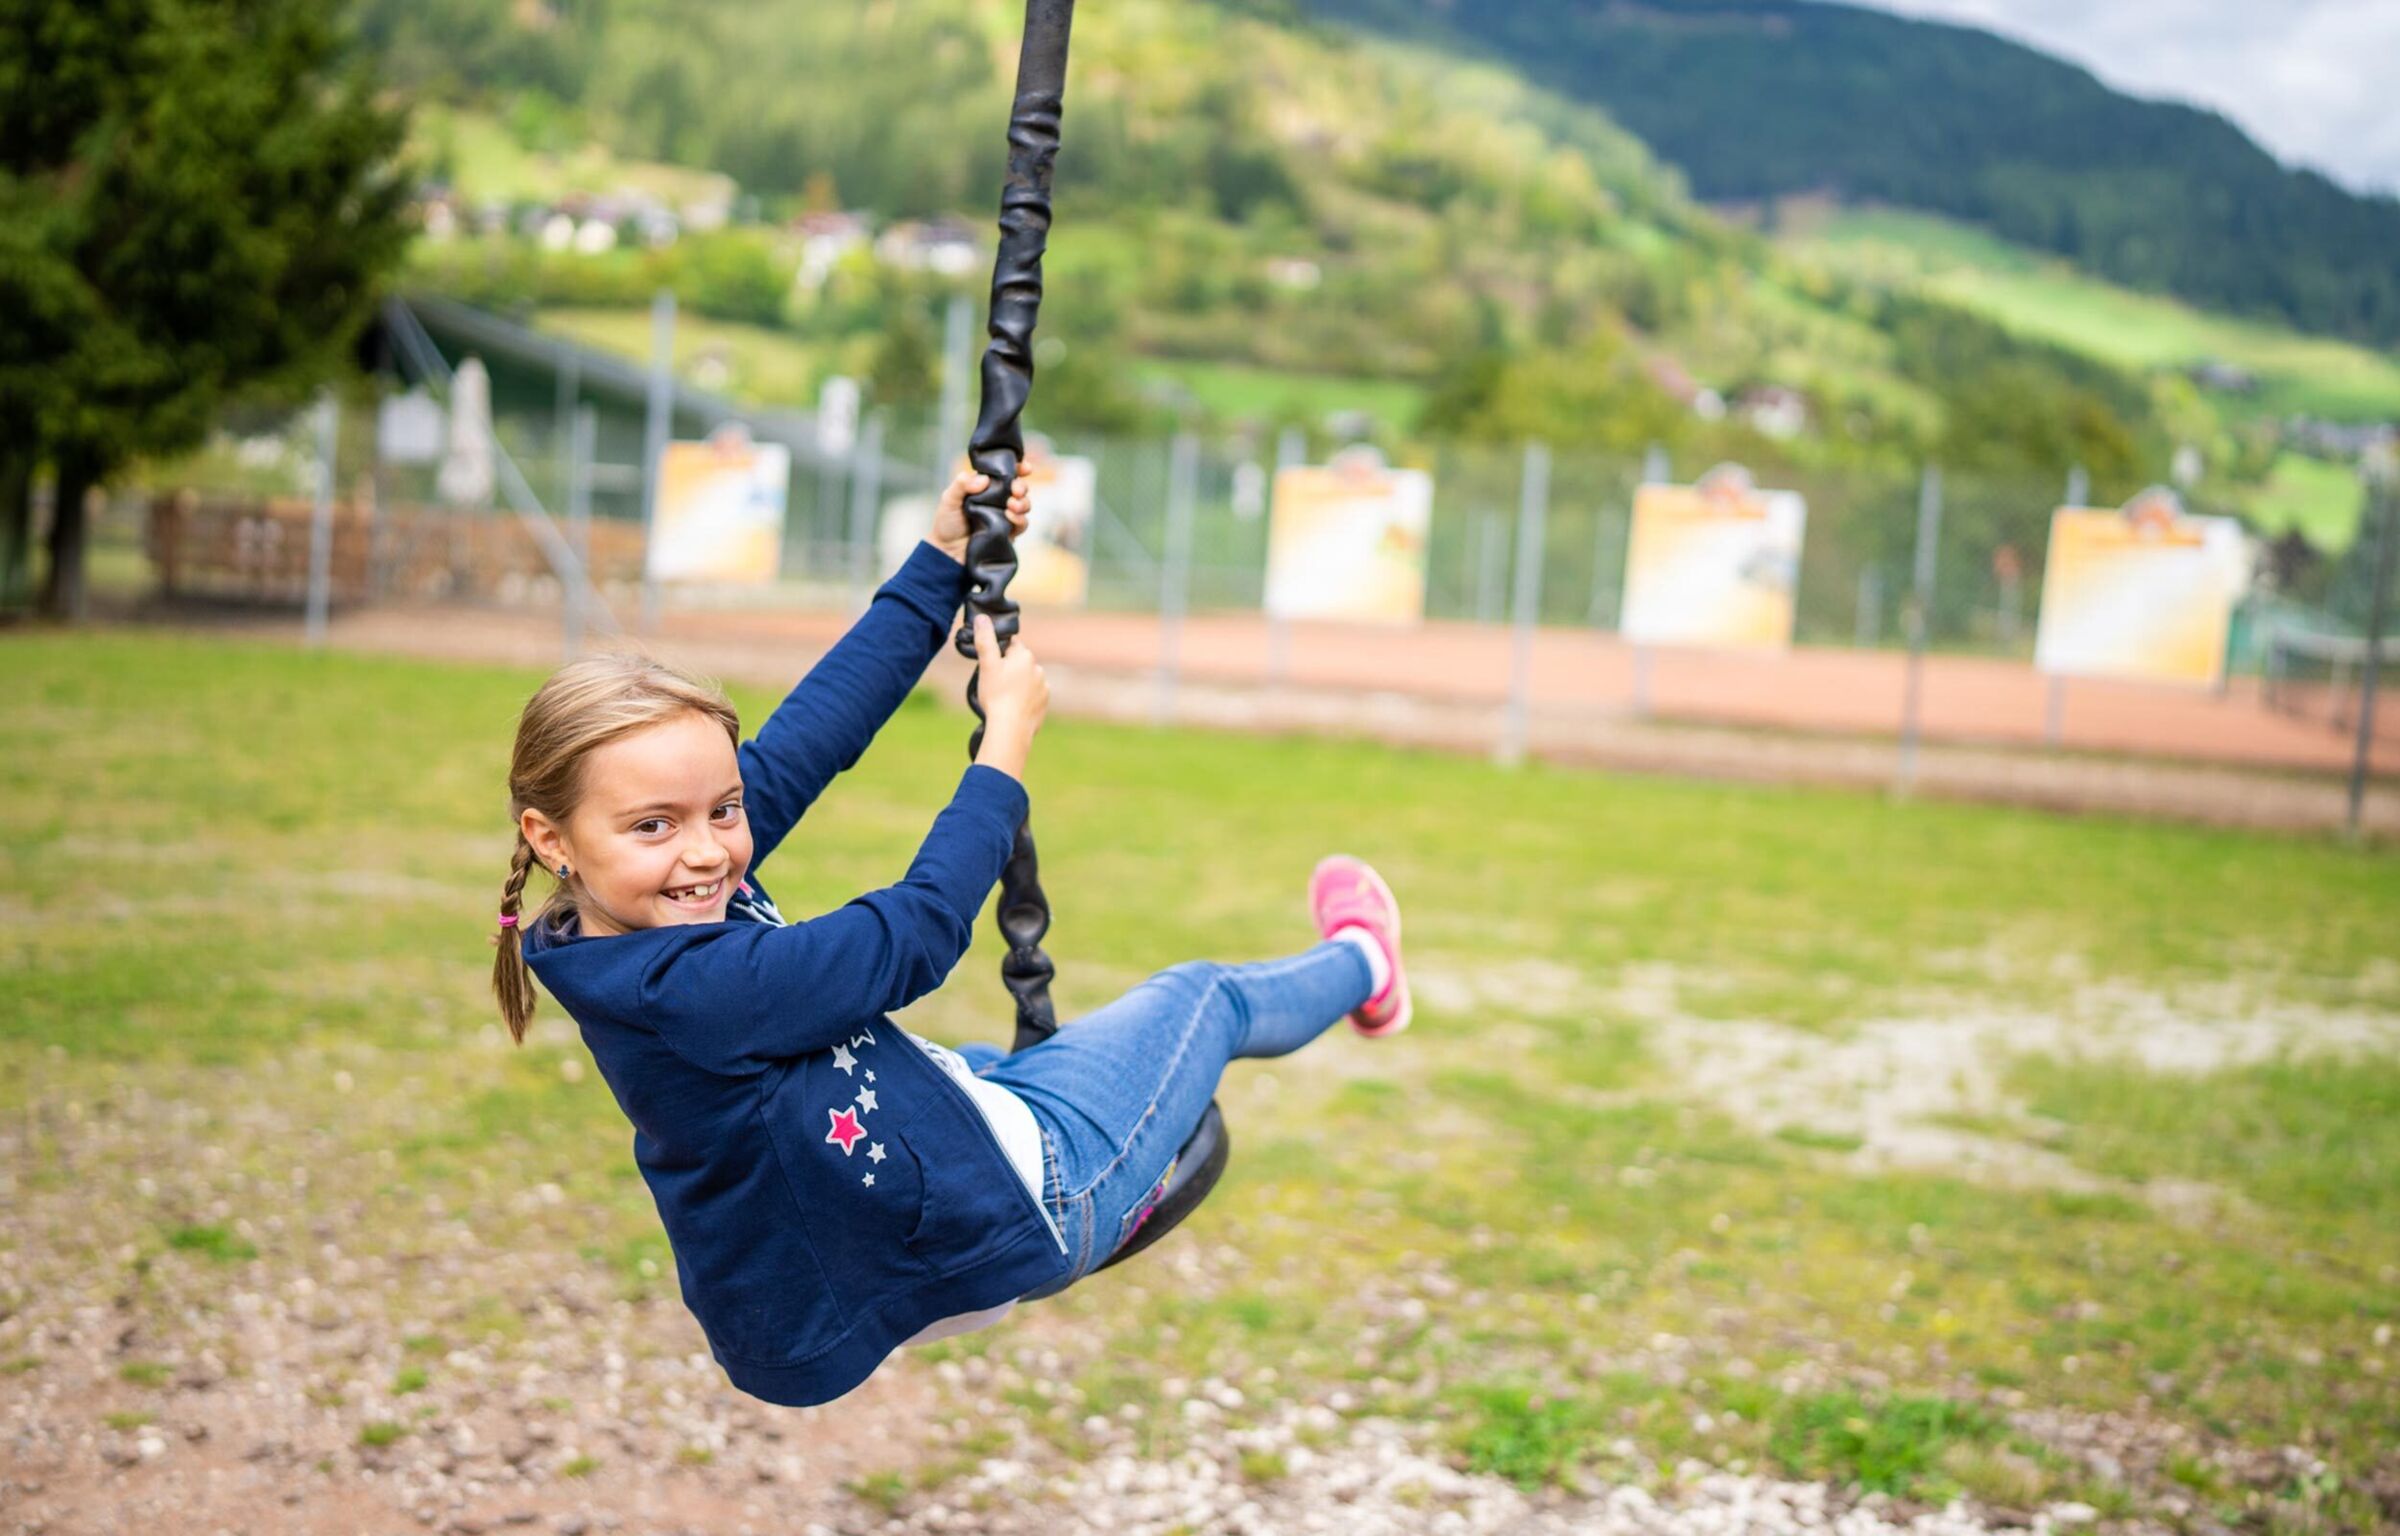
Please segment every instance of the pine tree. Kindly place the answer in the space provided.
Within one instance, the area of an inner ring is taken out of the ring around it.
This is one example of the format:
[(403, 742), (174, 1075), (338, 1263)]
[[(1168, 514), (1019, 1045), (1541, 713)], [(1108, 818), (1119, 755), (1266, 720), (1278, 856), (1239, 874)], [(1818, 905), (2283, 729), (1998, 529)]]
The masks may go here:
[(338, 365), (403, 247), (406, 187), (394, 166), (405, 128), (400, 113), (378, 103), (348, 47), (334, 0), (0, 0), (0, 605), (23, 601), (33, 479), (46, 464), (57, 485), (44, 611), (72, 618), (83, 612), (84, 498), (138, 456), (178, 453), (198, 444), (229, 399), (297, 398)]

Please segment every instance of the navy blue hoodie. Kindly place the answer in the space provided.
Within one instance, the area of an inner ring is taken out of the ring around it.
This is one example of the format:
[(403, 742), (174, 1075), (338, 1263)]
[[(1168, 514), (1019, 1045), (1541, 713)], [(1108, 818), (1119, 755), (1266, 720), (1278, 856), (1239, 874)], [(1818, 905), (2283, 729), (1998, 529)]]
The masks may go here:
[[(935, 1320), (996, 1306), (1065, 1277), (1064, 1247), (968, 1095), (884, 1015), (938, 988), (969, 945), (973, 923), (1007, 856), (1028, 801), (1013, 777), (970, 766), (901, 881), (816, 919), (779, 927), (734, 911), (726, 921), (584, 937), (572, 923), (529, 927), (524, 952), (539, 981), (570, 1013), (635, 1132), (634, 1151), (675, 1253), (681, 1290), (733, 1385), (770, 1402), (804, 1406), (836, 1398), (868, 1377), (893, 1348)], [(936, 655), (967, 589), (963, 567), (925, 544), (881, 590), (857, 625), (809, 672), (739, 756), (756, 870), (835, 775), (854, 764)], [(771, 906), (754, 876), (736, 903)]]

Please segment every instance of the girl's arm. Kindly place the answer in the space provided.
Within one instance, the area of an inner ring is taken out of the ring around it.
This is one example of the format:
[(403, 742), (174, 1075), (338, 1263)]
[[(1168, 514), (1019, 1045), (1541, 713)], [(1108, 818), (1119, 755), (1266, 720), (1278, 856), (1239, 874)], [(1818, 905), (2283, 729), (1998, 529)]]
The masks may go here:
[[(798, 684), (739, 755), (754, 848), (751, 868), (764, 861), (836, 775), (854, 766), (881, 728), (899, 708), (947, 639), (951, 622), (966, 594), (964, 497), (985, 484), (981, 476), (961, 475), (943, 494), (931, 541), (920, 545), (875, 596), (867, 611)], [(1013, 526), (1022, 532), (1026, 511), (1022, 480), (1008, 507)]]
[(706, 1070), (730, 1076), (754, 1073), (777, 1061), (842, 1044), (868, 1024), (937, 988), (969, 947), (974, 920), (1009, 854), (1028, 802), (1019, 781), (989, 766), (972, 766), (935, 822), (903, 879), (820, 918), (780, 928), (749, 924), (709, 924), (680, 928), (640, 977), (640, 1015), (680, 1056)]

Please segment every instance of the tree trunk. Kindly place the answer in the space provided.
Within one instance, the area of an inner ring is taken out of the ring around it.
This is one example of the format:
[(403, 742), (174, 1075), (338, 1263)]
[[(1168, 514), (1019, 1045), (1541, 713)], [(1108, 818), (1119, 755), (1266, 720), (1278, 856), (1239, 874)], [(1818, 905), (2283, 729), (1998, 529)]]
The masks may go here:
[(50, 566), (42, 604), (45, 617), (80, 624), (88, 615), (87, 553), (88, 549), (88, 500), (97, 478), (91, 459), (72, 450), (60, 452), (56, 461), (56, 481), (50, 539)]
[(0, 449), (0, 615), (18, 613), (30, 602), (30, 563), (33, 538), (32, 505), (34, 454), (26, 448)]

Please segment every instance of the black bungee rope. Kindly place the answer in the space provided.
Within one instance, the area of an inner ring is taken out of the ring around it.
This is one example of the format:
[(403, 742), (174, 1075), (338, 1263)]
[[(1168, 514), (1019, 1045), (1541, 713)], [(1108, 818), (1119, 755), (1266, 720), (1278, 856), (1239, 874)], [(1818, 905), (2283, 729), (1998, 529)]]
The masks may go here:
[[(977, 660), (971, 617), (988, 615), (1003, 653), (1020, 628), (1020, 609), (1006, 591), (1019, 566), (1005, 509), (1024, 454), (1022, 420), (1034, 376), (1032, 341), (1043, 294), (1042, 263), (1052, 222), (1052, 179), (1058, 149), (1074, 0), (1029, 0), (1009, 132), (1009, 155), (991, 297), (988, 344), (981, 366), (981, 406), (970, 444), (970, 464), (989, 484), (966, 500), (970, 616), (955, 638), (960, 655)], [(1023, 1050), (1053, 1036), (1059, 1028), (1049, 990), (1056, 968), (1041, 946), (1052, 922), (1029, 820), (1020, 824), (1001, 881), (996, 923), (1008, 947), (1000, 971), (1018, 1009), (1014, 1049)], [(1198, 1207), (1228, 1165), (1230, 1143), (1221, 1111), (1214, 1100), (1104, 1268), (1127, 1259), (1159, 1240)], [(965, 698), (977, 721), (968, 745), (971, 759), (985, 736), (978, 673), (969, 682)]]

